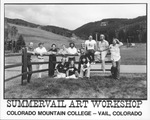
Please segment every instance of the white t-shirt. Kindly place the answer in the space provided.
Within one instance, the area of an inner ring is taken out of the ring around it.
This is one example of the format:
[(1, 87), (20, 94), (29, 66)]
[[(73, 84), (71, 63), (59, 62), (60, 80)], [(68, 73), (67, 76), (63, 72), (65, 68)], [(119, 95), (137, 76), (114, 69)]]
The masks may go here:
[(101, 41), (99, 41), (98, 44), (98, 49), (101, 50), (105, 50), (109, 48), (109, 43), (105, 40)]
[(91, 40), (90, 42), (90, 40), (86, 40), (85, 43), (85, 47), (86, 45), (87, 50), (94, 50), (94, 46), (96, 45), (96, 41), (95, 40)]
[[(48, 51), (46, 49), (45, 47), (39, 48), (41, 47), (37, 47), (35, 50), (36, 53), (42, 54)], [(38, 55), (38, 58), (45, 58), (42, 56)]]
[(118, 48), (122, 45), (123, 45), (120, 41), (120, 44), (116, 44), (115, 46), (112, 44), (109, 46), (111, 54), (111, 60), (117, 61), (121, 58), (120, 53), (120, 48)]
[(76, 54), (77, 53), (77, 49), (75, 47), (71, 48), (70, 46), (67, 50), (69, 54)]

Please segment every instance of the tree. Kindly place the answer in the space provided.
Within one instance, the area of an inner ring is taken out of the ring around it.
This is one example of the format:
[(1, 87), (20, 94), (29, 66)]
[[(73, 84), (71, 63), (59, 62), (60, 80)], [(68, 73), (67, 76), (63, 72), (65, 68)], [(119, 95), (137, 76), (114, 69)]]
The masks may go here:
[(25, 47), (25, 43), (24, 39), (22, 35), (20, 35), (17, 41), (17, 50), (19, 50), (23, 47)]

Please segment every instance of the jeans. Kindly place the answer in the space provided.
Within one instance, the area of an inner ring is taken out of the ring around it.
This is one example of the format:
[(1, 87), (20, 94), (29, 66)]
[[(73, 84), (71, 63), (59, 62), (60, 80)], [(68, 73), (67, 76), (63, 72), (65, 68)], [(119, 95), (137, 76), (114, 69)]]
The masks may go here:
[(121, 59), (117, 61), (112, 61), (111, 73), (113, 78), (118, 79), (120, 78), (120, 69)]
[(90, 77), (90, 67), (87, 67), (87, 69), (85, 71), (82, 64), (80, 70), (80, 75), (79, 75), (82, 79), (85, 75), (85, 77)]
[[(42, 66), (44, 66), (42, 64), (38, 64), (37, 66), (37, 70), (42, 70)], [(38, 62), (44, 62), (44, 59), (38, 59)], [(38, 78), (41, 78), (42, 76), (41, 72), (39, 72)]]

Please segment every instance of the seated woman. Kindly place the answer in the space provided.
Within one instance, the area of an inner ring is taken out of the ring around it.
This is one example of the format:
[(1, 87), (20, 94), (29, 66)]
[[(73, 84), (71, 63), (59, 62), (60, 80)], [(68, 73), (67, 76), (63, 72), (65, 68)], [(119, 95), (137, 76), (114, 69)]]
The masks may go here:
[(66, 78), (66, 74), (67, 68), (68, 68), (66, 63), (66, 59), (64, 57), (61, 59), (61, 63), (58, 64), (56, 68), (56, 72), (57, 74), (55, 78)]
[(88, 57), (86, 56), (83, 48), (81, 50), (81, 54), (79, 60), (78, 71), (80, 72), (79, 77), (83, 78), (84, 76), (88, 78), (89, 80), (90, 76), (90, 65)]
[(66, 57), (66, 61), (68, 61), (68, 57), (65, 55), (68, 54), (68, 51), (65, 45), (63, 43), (62, 47), (58, 52), (58, 54), (62, 54), (65, 59)]
[(75, 68), (74, 60), (70, 60), (72, 61), (69, 61), (69, 65), (66, 73), (67, 77), (65, 78), (70, 78), (77, 79), (78, 75), (78, 71), (76, 67)]
[[(48, 54), (52, 55), (51, 56), (51, 60), (54, 62), (58, 61), (57, 60), (56, 57), (57, 51), (56, 44), (52, 44), (50, 50), (49, 48)], [(54, 75), (56, 63), (53, 63), (53, 70), (51, 72), (52, 77)]]
[[(67, 49), (68, 53), (69, 54), (74, 55), (78, 53), (77, 48), (76, 48), (74, 43), (70, 43), (69, 46), (71, 46)], [(70, 56), (69, 58), (69, 62), (70, 60), (74, 60), (75, 62), (75, 57), (74, 56)]]

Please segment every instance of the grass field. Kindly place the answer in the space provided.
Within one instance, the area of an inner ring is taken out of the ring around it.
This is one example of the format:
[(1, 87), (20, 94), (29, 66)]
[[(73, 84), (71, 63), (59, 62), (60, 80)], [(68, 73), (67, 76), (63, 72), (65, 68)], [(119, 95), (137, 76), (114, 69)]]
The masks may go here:
[[(121, 64), (124, 65), (146, 65), (146, 59), (147, 61), (146, 52), (146, 44), (136, 44), (136, 46), (134, 47), (128, 48), (125, 46), (124, 45), (121, 49), (121, 57), (122, 55)], [(5, 58), (5, 63), (7, 64), (21, 62), (21, 57), (17, 57), (17, 60), (16, 57), (7, 57), (9, 58)], [(48, 57), (45, 57), (45, 60), (48, 60)], [(35, 59), (36, 59), (34, 55), (32, 58)], [(110, 56), (108, 56), (108, 58), (109, 60)]]
[(69, 44), (69, 42), (73, 42), (75, 43), (77, 47), (82, 43), (80, 42), (84, 42), (80, 39), (81, 40), (74, 40), (68, 37), (62, 36), (57, 34), (51, 33), (53, 32), (48, 32), (44, 30), (42, 30), (38, 28), (34, 28), (22, 26), (13, 24), (8, 24), (11, 26), (16, 26), (18, 30), (18, 33), (23, 35), (24, 39), (27, 45), (29, 42), (33, 42), (34, 44), (35, 49), (37, 47), (39, 42), (43, 42), (45, 47), (48, 49), (50, 48), (53, 43), (54, 43), (59, 47), (63, 44), (65, 44), (67, 47)]
[(32, 79), (31, 83), (29, 85), (25, 82), (23, 86), (20, 85), (20, 80), (10, 81), (5, 84), (6, 89), (5, 90), (5, 98), (137, 98), (146, 99), (147, 95), (146, 78), (146, 74), (121, 74), (121, 76), (120, 80), (116, 80), (109, 77), (109, 74), (104, 75), (102, 74), (92, 73), (92, 76), (90, 80), (84, 79), (76, 79), (78, 80), (70, 79), (57, 79), (46, 77), (42, 79)]

